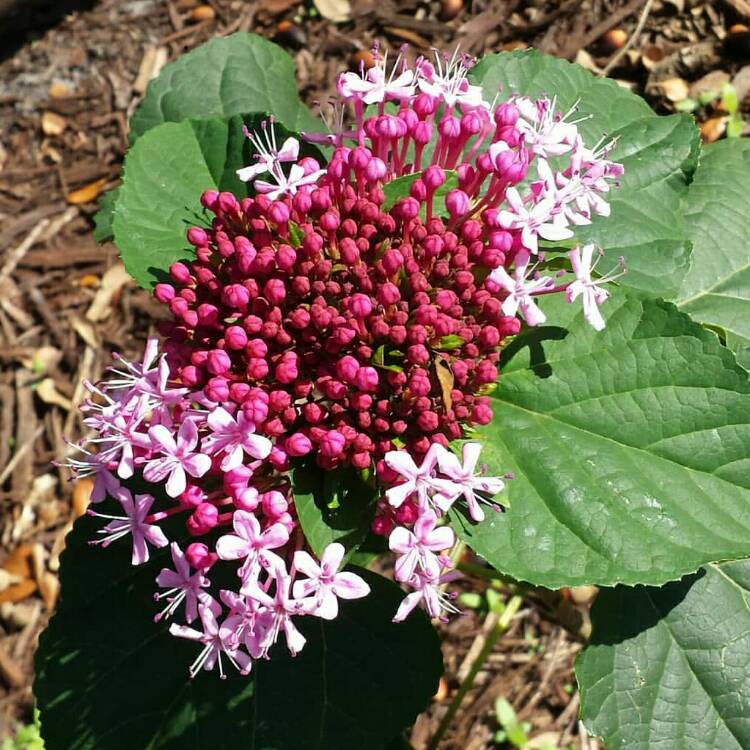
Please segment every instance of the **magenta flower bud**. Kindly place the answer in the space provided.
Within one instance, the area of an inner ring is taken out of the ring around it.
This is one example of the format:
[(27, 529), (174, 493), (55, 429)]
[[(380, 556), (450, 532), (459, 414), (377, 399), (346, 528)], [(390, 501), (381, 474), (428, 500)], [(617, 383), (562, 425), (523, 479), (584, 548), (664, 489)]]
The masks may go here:
[(282, 270), (287, 272), (292, 270), (297, 258), (297, 253), (289, 244), (282, 244), (277, 248), (276, 260), (277, 266)]
[(269, 412), (269, 408), (268, 403), (253, 395), (249, 395), (242, 404), (242, 412), (249, 421), (256, 425), (260, 424), (267, 419)]
[(209, 503), (201, 503), (194, 511), (188, 519), (187, 524), (188, 531), (191, 535), (196, 536), (204, 535), (213, 529), (218, 524), (218, 512), (217, 507)]
[(379, 536), (388, 536), (395, 526), (394, 520), (385, 516), (376, 516), (371, 523), (371, 529), (373, 533)]
[(254, 335), (259, 333), (262, 329), (263, 322), (258, 316), (252, 315), (248, 315), (243, 322), (243, 327), (246, 332), (250, 335)]
[(489, 325), (482, 328), (479, 337), (479, 341), (482, 346), (486, 348), (494, 348), (498, 346), (500, 341), (500, 333), (497, 327)]
[(408, 221), (418, 217), (420, 205), (416, 198), (410, 197), (398, 201), (392, 210), (396, 216), (400, 218), (403, 221)]
[(250, 300), (250, 294), (247, 288), (240, 284), (230, 284), (223, 289), (221, 297), (224, 304), (237, 309), (242, 309), (246, 307)]
[(294, 196), (292, 200), (292, 207), (299, 215), (306, 215), (310, 210), (312, 206), (312, 201), (310, 193), (299, 191)]
[(200, 199), (201, 203), (206, 209), (211, 210), (215, 209), (219, 195), (218, 191), (208, 190), (202, 194)]
[(417, 424), (422, 431), (426, 432), (433, 432), (438, 429), (439, 421), (439, 416), (433, 411), (428, 410), (421, 412), (417, 418)]
[(204, 246), (208, 244), (210, 240), (209, 236), (205, 230), (199, 227), (191, 227), (187, 232), (187, 239), (189, 243), (197, 247), (200, 246)]
[(316, 403), (307, 403), (302, 408), (302, 413), (304, 418), (308, 423), (313, 425), (317, 424), (323, 420), (326, 414), (325, 409)]
[(266, 360), (262, 358), (249, 358), (247, 362), (246, 371), (248, 377), (257, 380), (261, 380), (266, 377), (269, 371), (269, 366)]
[(271, 490), (260, 495), (260, 498), (264, 514), (273, 520), (287, 511), (289, 506), (287, 501), (283, 494), (279, 491)]
[(378, 287), (377, 292), (377, 300), (383, 305), (391, 305), (400, 301), (401, 297), (400, 291), (395, 284), (388, 282)]
[(416, 505), (410, 501), (406, 501), (394, 511), (394, 515), (396, 522), (400, 525), (410, 525), (414, 523), (419, 516), (419, 511)]
[(452, 141), (458, 139), (461, 135), (461, 120), (455, 116), (447, 115), (441, 118), (438, 127), (439, 134), (447, 140)]
[(422, 121), (415, 127), (412, 136), (417, 145), (425, 146), (432, 141), (433, 133), (433, 129), (431, 123)]
[(355, 337), (357, 333), (351, 328), (342, 326), (335, 329), (331, 337), (334, 342), (339, 346), (345, 346), (351, 342)]
[(340, 432), (336, 430), (328, 430), (321, 438), (319, 442), (320, 453), (326, 457), (337, 457), (342, 455), (345, 447), (346, 441), (344, 435)]
[(465, 114), (461, 120), (461, 133), (466, 138), (479, 133), (482, 129), (483, 123), (481, 118), (477, 112), (470, 112)]
[(247, 487), (236, 494), (233, 499), (235, 507), (245, 511), (252, 512), (256, 510), (260, 503), (259, 494), (255, 487)]
[(348, 393), (348, 389), (346, 385), (340, 381), (331, 379), (325, 382), (324, 385), (323, 390), (327, 397), (336, 401), (344, 399)]
[(266, 402), (270, 410), (275, 413), (278, 413), (286, 409), (291, 405), (292, 401), (291, 395), (287, 391), (281, 390), (273, 390), (268, 394)]
[(163, 283), (158, 283), (154, 289), (154, 298), (161, 303), (166, 304), (175, 298), (176, 293), (174, 288), (171, 284)]
[(235, 196), (228, 192), (221, 192), (218, 197), (217, 204), (219, 211), (228, 214), (233, 214), (239, 212), (239, 204)]
[(193, 365), (189, 365), (180, 369), (179, 373), (182, 384), (188, 387), (193, 387), (199, 384), (202, 379), (202, 375), (199, 369)]
[(313, 447), (312, 443), (306, 435), (300, 432), (296, 432), (287, 438), (285, 442), (285, 451), (291, 456), (298, 457), (308, 455)]
[(475, 378), (477, 384), (482, 385), (493, 383), (497, 380), (498, 376), (497, 369), (493, 363), (485, 359), (480, 362), (476, 369)]
[(185, 552), (185, 556), (189, 564), (196, 570), (206, 570), (211, 567), (218, 558), (215, 553), (211, 553), (208, 547), (202, 543), (191, 543), (187, 548)]
[(407, 331), (405, 326), (399, 325), (395, 325), (390, 327), (389, 338), (392, 343), (397, 346), (401, 345), (406, 339), (407, 335)]
[(409, 192), (411, 197), (421, 203), (423, 203), (427, 199), (428, 191), (422, 179), (416, 179), (412, 184)]
[(339, 378), (344, 381), (350, 383), (354, 381), (360, 366), (358, 361), (353, 357), (348, 355), (341, 358), (336, 364), (336, 372)]
[(420, 93), (415, 99), (411, 106), (420, 119), (423, 119), (436, 111), (439, 103), (438, 99), (426, 93)]
[(499, 127), (510, 127), (515, 126), (519, 118), (519, 111), (515, 104), (506, 102), (496, 107), (493, 115), (495, 123)]
[(520, 330), (521, 324), (519, 319), (515, 317), (500, 317), (497, 321), (497, 325), (502, 337), (517, 335)]
[(171, 276), (174, 281), (180, 284), (188, 284), (191, 280), (191, 275), (189, 269), (182, 262), (176, 262), (171, 265), (169, 271)]
[(321, 228), (327, 232), (333, 232), (337, 230), (340, 224), (340, 218), (336, 212), (328, 211), (321, 216), (319, 221)]
[(423, 173), (422, 179), (425, 185), (430, 192), (433, 192), (446, 182), (446, 176), (445, 172), (440, 166), (433, 165), (425, 169)]
[(303, 172), (305, 176), (312, 174), (315, 172), (320, 170), (320, 164), (315, 158), (307, 156), (308, 157), (302, 157), (298, 162), (299, 166), (303, 167)]
[[(317, 211), (322, 212), (327, 211), (332, 206), (332, 202), (329, 193), (327, 189), (316, 189), (311, 192), (310, 196), (313, 208)], [(331, 166), (329, 163), (329, 171)]]
[(264, 340), (259, 338), (255, 338), (247, 341), (246, 350), (248, 357), (253, 358), (261, 358), (265, 357), (268, 351), (268, 346)]
[(406, 359), (413, 364), (418, 365), (426, 365), (430, 360), (430, 353), (427, 349), (427, 347), (422, 344), (412, 344), (406, 351)]
[(204, 492), (198, 485), (192, 484), (188, 484), (185, 490), (179, 497), (181, 505), (187, 508), (195, 508), (204, 502), (205, 496)]
[(431, 391), (431, 385), (427, 373), (423, 370), (416, 370), (411, 376), (408, 381), (408, 387), (410, 392), (415, 396), (426, 396)]
[(367, 180), (373, 182), (382, 180), (387, 176), (388, 170), (384, 161), (379, 158), (372, 158), (365, 168), (364, 173)]
[(357, 146), (350, 151), (347, 159), (349, 166), (358, 172), (363, 172), (372, 159), (372, 155), (368, 148)]
[(284, 202), (278, 201), (274, 201), (269, 208), (268, 213), (268, 218), (277, 225), (284, 225), (289, 221), (290, 215), (289, 207)]
[(357, 452), (352, 455), (350, 460), (353, 467), (357, 469), (363, 470), (368, 468), (371, 464), (371, 454), (367, 452)]
[(480, 238), (483, 230), (480, 222), (474, 219), (471, 219), (464, 222), (461, 227), (461, 237), (468, 242), (474, 241)]
[(488, 425), (492, 420), (493, 414), (490, 406), (485, 404), (479, 404), (472, 410), (471, 417), (472, 422), (481, 425)]
[(379, 377), (376, 369), (372, 367), (367, 366), (365, 367), (361, 367), (356, 374), (355, 383), (359, 390), (365, 392), (372, 392), (378, 389)]
[(251, 389), (249, 384), (242, 382), (235, 382), (230, 385), (229, 390), (229, 395), (231, 400), (237, 403), (242, 403), (246, 398)]
[(244, 349), (248, 342), (248, 338), (246, 333), (243, 328), (237, 325), (232, 325), (227, 328), (225, 334), (225, 340), (227, 348), (233, 350), (239, 350)]
[(177, 317), (181, 317), (188, 311), (189, 307), (188, 302), (184, 298), (180, 297), (175, 297), (169, 302), (170, 312)]
[(391, 275), (397, 272), (404, 265), (404, 258), (402, 254), (399, 250), (390, 247), (384, 254), (382, 260), (383, 266), (387, 274)]
[(286, 360), (281, 360), (275, 369), (275, 376), (278, 381), (283, 384), (289, 384), (295, 381), (299, 375), (297, 363), (295, 360), (285, 359)]
[(224, 350), (218, 349), (209, 351), (206, 363), (206, 365), (209, 372), (215, 375), (222, 375), (230, 371), (232, 364), (230, 357)]
[(264, 286), (264, 296), (271, 304), (276, 305), (282, 302), (286, 296), (286, 290), (284, 282), (280, 279), (276, 279), (272, 278), (267, 281)]
[(226, 402), (229, 398), (229, 385), (227, 379), (222, 377), (216, 377), (210, 379), (205, 386), (204, 391), (207, 397), (212, 401), (219, 403)]
[(234, 496), (239, 492), (248, 486), (248, 484), (253, 474), (252, 470), (243, 465), (230, 470), (223, 475), (223, 484), (226, 491)]
[(353, 408), (357, 410), (367, 410), (371, 407), (373, 400), (369, 394), (360, 392), (352, 394), (351, 399), (351, 403)]
[(397, 115), (404, 123), (406, 125), (408, 132), (412, 132), (414, 128), (419, 123), (419, 115), (412, 109), (407, 108), (399, 111)]
[(372, 311), (373, 307), (372, 302), (368, 296), (357, 293), (352, 296), (349, 301), (349, 310), (356, 319), (365, 319)]
[(468, 212), (469, 206), (469, 197), (463, 190), (457, 189), (449, 191), (445, 199), (445, 205), (450, 215), (454, 218), (463, 215)]

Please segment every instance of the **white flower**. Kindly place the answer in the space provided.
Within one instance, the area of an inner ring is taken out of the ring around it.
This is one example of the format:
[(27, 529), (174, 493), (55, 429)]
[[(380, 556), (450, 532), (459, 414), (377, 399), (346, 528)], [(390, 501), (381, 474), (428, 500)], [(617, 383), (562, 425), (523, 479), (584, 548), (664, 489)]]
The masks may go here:
[(513, 278), (508, 274), (504, 267), (500, 266), (491, 273), (489, 278), (504, 289), (508, 294), (502, 305), (502, 313), (507, 316), (515, 316), (519, 310), (528, 324), (533, 327), (545, 322), (546, 317), (536, 304), (532, 295), (550, 290), (554, 285), (554, 280), (549, 277), (541, 277), (529, 280), (526, 278), (529, 258), (528, 254), (519, 254), (516, 260)]

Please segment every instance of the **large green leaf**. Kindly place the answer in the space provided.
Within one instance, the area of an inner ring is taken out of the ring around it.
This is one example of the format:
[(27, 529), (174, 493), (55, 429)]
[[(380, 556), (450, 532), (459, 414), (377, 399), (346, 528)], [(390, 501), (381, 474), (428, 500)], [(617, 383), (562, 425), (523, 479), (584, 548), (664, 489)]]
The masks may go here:
[(743, 562), (709, 566), (696, 574), (661, 588), (619, 587), (601, 592), (592, 610), (592, 640), (578, 659), (576, 670), (581, 692), (581, 715), (590, 732), (602, 736), (609, 750), (654, 750), (658, 748), (693, 750), (739, 750), (750, 747), (750, 563)]
[(353, 470), (325, 471), (314, 466), (305, 466), (294, 470), (293, 475), (294, 502), (298, 518), (307, 542), (319, 556), (325, 547), (334, 542), (341, 542), (351, 554), (367, 535), (374, 511), (375, 491), (361, 479), (359, 472)]
[(727, 344), (735, 350), (746, 348), (750, 343), (750, 141), (743, 139), (731, 139), (706, 147), (703, 152), (686, 200), (685, 221), (694, 247), (693, 264), (683, 283), (678, 296), (678, 305), (695, 319), (721, 328), (726, 332)]
[(149, 84), (144, 100), (130, 119), (130, 137), (132, 143), (151, 128), (164, 122), (179, 122), (188, 118), (228, 117), (251, 112), (273, 114), (280, 123), (291, 130), (321, 130), (320, 120), (312, 115), (298, 97), (294, 61), (282, 48), (257, 35), (239, 32), (227, 37), (214, 39), (190, 52), (165, 67), (159, 76)]
[(621, 281), (624, 285), (659, 296), (674, 296), (688, 267), (691, 246), (680, 213), (680, 202), (697, 159), (699, 144), (697, 129), (688, 114), (658, 117), (642, 99), (610, 80), (596, 77), (579, 66), (531, 50), (487, 55), (471, 72), (472, 79), (483, 86), (485, 98), (491, 100), (497, 95), (504, 100), (515, 94), (556, 96), (558, 109), (563, 113), (578, 102), (578, 117), (592, 115), (578, 125), (587, 144), (594, 145), (603, 136), (619, 138), (611, 158), (624, 162), (626, 172), (621, 185), (610, 193), (611, 217), (596, 217), (590, 226), (577, 229), (577, 240), (598, 242), (608, 254), (599, 267), (604, 272), (615, 266), (619, 256), (624, 256), (631, 272)]
[[(665, 583), (712, 561), (750, 556), (750, 385), (747, 374), (715, 336), (663, 301), (618, 295), (606, 304), (607, 328), (600, 334), (585, 324), (579, 312), (565, 329), (546, 325), (517, 340), (516, 355), (506, 364), (492, 401), (494, 422), (480, 431), (485, 457), (494, 473), (515, 472), (516, 478), (509, 483), (510, 512), (493, 514), (477, 526), (457, 514), (453, 516), (460, 536), (500, 571), (519, 579), (550, 587), (588, 583)], [(550, 321), (565, 325), (572, 306), (551, 300), (564, 310), (548, 309)]]
[(415, 718), (434, 692), (442, 667), (439, 640), (424, 614), (418, 613), (400, 626), (390, 622), (402, 594), (395, 583), (358, 569), (372, 588), (366, 599), (342, 603), (338, 619), (327, 623), (315, 618), (297, 618), (309, 642), (295, 659), (280, 644), (272, 651), (270, 660), (256, 662), (249, 678), (233, 674), (223, 681), (215, 674), (202, 673), (190, 681), (186, 669), (201, 647), (168, 635), (165, 624), (153, 624), (155, 575), (167, 561), (165, 551), (158, 551), (147, 565), (131, 568), (127, 540), (104, 550), (88, 546), (98, 522), (83, 517), (68, 538), (61, 568), (62, 598), (60, 606), (42, 637), (36, 659), (35, 693), (41, 712), (42, 730), (47, 750), (175, 750), (187, 747), (210, 750), (345, 750), (355, 748), (378, 750)]

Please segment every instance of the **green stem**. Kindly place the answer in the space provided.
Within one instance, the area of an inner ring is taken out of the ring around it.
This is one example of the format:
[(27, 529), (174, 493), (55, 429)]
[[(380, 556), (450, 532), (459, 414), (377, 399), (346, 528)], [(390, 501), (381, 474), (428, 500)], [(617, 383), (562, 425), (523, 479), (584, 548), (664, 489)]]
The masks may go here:
[(470, 670), (456, 692), (446, 713), (440, 723), (428, 746), (427, 750), (437, 750), (438, 746), (456, 714), (466, 694), (471, 688), (478, 673), (487, 659), (501, 635), (506, 631), (515, 615), (521, 606), (522, 600), (521, 596), (515, 595), (509, 600), (495, 625), (487, 635), (484, 645), (472, 665)]

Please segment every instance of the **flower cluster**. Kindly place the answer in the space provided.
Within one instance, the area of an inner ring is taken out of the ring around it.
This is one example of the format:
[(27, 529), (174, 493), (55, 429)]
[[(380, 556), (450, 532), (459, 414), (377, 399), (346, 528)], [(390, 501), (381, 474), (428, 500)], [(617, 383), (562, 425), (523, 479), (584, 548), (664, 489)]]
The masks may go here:
[[(134, 565), (149, 560), (149, 547), (170, 545), (163, 522), (181, 516), (193, 542), (184, 548), (171, 540), (173, 566), (156, 578), (166, 604), (158, 618), (184, 613), (185, 625), (172, 624), (171, 633), (204, 645), (190, 673), (228, 660), (244, 673), (267, 654), (282, 632), (293, 655), (305, 645), (294, 616), (336, 617), (339, 600), (366, 596), (368, 585), (354, 573), (339, 572), (346, 550), (332, 543), (317, 561), (306, 549), (288, 473), (293, 466), (360, 470), (381, 498), (373, 509), (372, 531), (386, 537), (396, 557), (395, 578), (412, 589), (394, 617), (399, 622), (420, 602), (433, 618), (455, 610), (443, 586), (456, 575), (447, 552), (456, 541), (445, 521), (445, 512), (460, 498), (478, 523), (505, 483), (478, 468), (480, 444), (466, 440), (472, 427), (492, 420), (489, 391), (496, 381), (501, 347), (525, 325), (536, 326), (546, 321), (538, 297), (561, 292), (569, 303), (582, 299), (585, 318), (598, 330), (605, 326), (599, 308), (609, 295), (603, 285), (617, 276), (594, 277), (596, 247), (589, 245), (568, 250), (571, 271), (549, 274), (540, 242), (566, 242), (575, 228), (609, 212), (605, 196), (623, 168), (607, 158), (612, 142), (586, 147), (571, 113), (557, 114), (554, 100), (515, 97), (495, 107), (467, 77), (470, 61), (456, 54), (408, 66), (400, 57), (391, 68), (378, 55), (374, 68), (340, 75), (333, 131), (304, 138), (330, 147), (330, 160), (301, 155), (301, 141), (289, 135), (280, 143), (272, 120), (255, 133), (246, 131), (257, 160), (236, 174), (255, 188), (252, 198), (207, 190), (200, 199), (211, 222), (187, 230), (192, 256), (169, 267), (170, 280), (157, 284), (153, 294), (172, 314), (159, 324), (165, 354), (150, 340), (142, 364), (119, 360), (108, 383), (90, 389), (85, 422), (96, 434), (69, 463), (78, 475), (95, 474), (94, 502), (114, 496), (125, 515), (105, 516), (101, 545), (131, 535)], [(212, 588), (212, 569), (222, 563), (236, 568), (236, 589)], [(122, 483), (134, 476), (164, 488), (164, 492), (134, 494)], [(345, 106), (353, 110), (354, 127), (345, 126)], [(449, 447), (464, 440), (461, 460)]]

